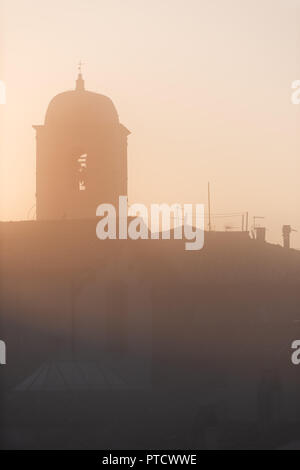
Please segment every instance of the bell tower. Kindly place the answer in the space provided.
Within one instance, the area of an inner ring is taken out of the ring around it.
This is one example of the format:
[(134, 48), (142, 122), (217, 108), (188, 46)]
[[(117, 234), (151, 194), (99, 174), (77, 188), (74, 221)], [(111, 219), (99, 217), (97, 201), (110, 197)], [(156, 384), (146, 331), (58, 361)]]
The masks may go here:
[(65, 92), (58, 95), (50, 102), (46, 115), (44, 125), (33, 126), (36, 131), (36, 194), (37, 220), (50, 220), (91, 218), (96, 216), (96, 207), (102, 203), (110, 203), (117, 206), (119, 195), (127, 195), (127, 138), (130, 133), (119, 121), (119, 117), (112, 101), (106, 96), (86, 90), (80, 63), (75, 90)]

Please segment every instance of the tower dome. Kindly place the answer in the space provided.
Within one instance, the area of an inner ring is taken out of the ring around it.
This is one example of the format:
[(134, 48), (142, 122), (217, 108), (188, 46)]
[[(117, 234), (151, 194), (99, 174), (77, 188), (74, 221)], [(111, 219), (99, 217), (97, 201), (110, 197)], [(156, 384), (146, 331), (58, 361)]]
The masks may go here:
[(108, 126), (119, 125), (119, 118), (115, 107), (111, 99), (104, 95), (85, 90), (84, 82), (80, 73), (76, 83), (76, 89), (61, 93), (54, 97), (50, 103), (47, 110), (45, 120), (45, 126), (56, 127), (69, 125), (69, 127), (76, 126)]

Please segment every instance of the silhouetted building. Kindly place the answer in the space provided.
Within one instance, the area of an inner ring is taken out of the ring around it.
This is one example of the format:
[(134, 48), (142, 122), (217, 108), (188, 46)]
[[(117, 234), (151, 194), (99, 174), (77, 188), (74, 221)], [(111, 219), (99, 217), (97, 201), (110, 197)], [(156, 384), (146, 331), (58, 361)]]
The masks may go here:
[[(127, 194), (127, 169), (126, 144), (129, 131), (121, 125), (112, 102), (104, 96), (85, 91), (81, 72), (75, 90), (58, 95), (49, 106), (44, 126), (37, 126), (37, 221), (0, 222), (0, 335), (9, 346), (8, 366), (1, 368), (0, 449), (118, 449), (146, 448), (193, 449), (239, 449), (276, 448), (285, 443), (285, 436), (299, 442), (300, 403), (299, 369), (292, 364), (290, 346), (299, 333), (300, 273), (300, 251), (283, 248), (266, 242), (266, 228), (255, 227), (252, 239), (247, 232), (206, 232), (204, 249), (197, 252), (185, 252), (185, 240), (99, 240), (95, 234), (96, 220), (79, 220), (85, 217), (95, 217), (96, 206), (102, 202), (116, 203), (117, 196)], [(286, 248), (292, 228), (285, 226), (283, 231)]]
[(37, 220), (52, 220), (65, 218), (70, 219), (95, 217), (97, 206), (102, 203), (117, 204), (119, 195), (127, 195), (127, 136), (131, 133), (119, 121), (118, 114), (112, 101), (106, 96), (85, 90), (84, 82), (80, 69), (76, 85), (76, 89), (59, 94), (51, 102), (47, 111), (44, 125), (34, 127), (37, 133), (36, 182), (36, 196)]

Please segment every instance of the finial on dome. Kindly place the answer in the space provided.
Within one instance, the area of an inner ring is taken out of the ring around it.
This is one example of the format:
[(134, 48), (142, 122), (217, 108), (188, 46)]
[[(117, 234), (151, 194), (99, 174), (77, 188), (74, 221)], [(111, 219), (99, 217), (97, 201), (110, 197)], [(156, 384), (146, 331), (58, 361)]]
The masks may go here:
[(76, 81), (76, 91), (83, 91), (85, 90), (83, 77), (82, 76), (82, 67), (84, 64), (80, 61), (78, 64), (78, 77)]

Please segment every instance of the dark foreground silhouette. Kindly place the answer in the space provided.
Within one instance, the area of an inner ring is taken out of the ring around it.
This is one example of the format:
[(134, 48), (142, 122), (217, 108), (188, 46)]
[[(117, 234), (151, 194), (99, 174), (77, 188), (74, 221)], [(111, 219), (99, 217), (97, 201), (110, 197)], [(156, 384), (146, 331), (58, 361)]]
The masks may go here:
[(291, 342), (299, 338), (300, 252), (252, 240), (247, 233), (206, 233), (204, 249), (198, 252), (184, 251), (184, 241), (165, 240), (125, 241), (99, 241), (95, 234), (96, 220), (62, 220), (54, 222), (20, 222), (0, 224), (1, 244), (1, 338), (7, 343), (7, 365), (0, 368), (1, 390), (1, 449), (148, 449), (253, 449), (298, 446), (300, 414), (299, 402), (300, 370), (291, 364)]

